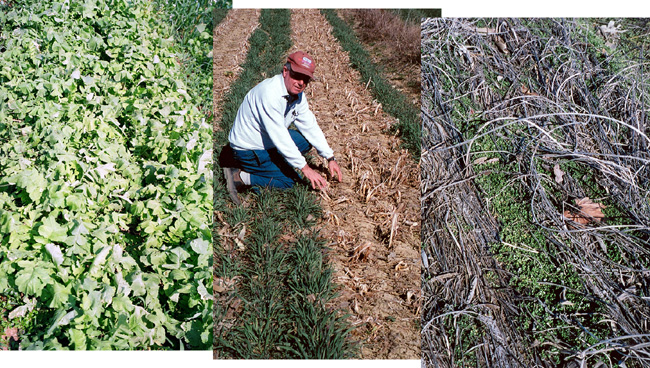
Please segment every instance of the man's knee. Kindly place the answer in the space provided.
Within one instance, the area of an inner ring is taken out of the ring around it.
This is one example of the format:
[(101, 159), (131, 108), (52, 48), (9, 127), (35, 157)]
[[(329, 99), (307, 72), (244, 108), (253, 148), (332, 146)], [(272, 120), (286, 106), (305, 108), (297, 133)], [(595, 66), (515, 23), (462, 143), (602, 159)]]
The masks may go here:
[(283, 176), (277, 176), (264, 178), (258, 176), (255, 181), (255, 185), (261, 187), (267, 187), (281, 189), (290, 189), (297, 182), (289, 177)]
[(280, 185), (277, 188), (285, 190), (285, 189), (289, 189), (293, 187), (294, 184), (295, 186), (296, 181), (295, 181), (290, 178), (287, 178), (280, 181)]

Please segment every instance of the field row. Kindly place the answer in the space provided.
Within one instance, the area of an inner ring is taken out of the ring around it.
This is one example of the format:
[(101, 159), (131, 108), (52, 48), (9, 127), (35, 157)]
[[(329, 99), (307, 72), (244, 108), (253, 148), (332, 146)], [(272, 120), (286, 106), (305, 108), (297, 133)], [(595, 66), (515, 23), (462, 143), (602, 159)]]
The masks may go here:
[[(308, 50), (315, 57), (317, 77), (305, 93), (321, 128), (343, 171), (343, 183), (332, 179), (326, 194), (310, 191), (301, 183), (286, 191), (265, 190), (241, 194), (243, 206), (232, 206), (222, 179), (215, 182), (215, 274), (216, 286), (214, 355), (219, 358), (418, 358), (420, 349), (416, 300), (419, 293), (419, 213), (417, 206), (416, 154), (401, 147), (418, 147), (419, 140), (403, 132), (417, 129), (416, 108), (383, 80), (382, 73), (359, 44), (358, 38), (340, 36), (352, 31), (334, 12), (310, 10), (261, 10), (259, 25), (248, 38), (246, 60), (234, 69), (229, 58), (215, 67), (215, 77), (224, 87), (217, 91), (221, 104), (217, 107), (221, 122), (215, 126), (215, 162), (221, 158), (219, 165), (231, 165), (221, 153), (236, 114), (246, 93), (258, 83), (280, 72), (288, 54), (298, 50)], [(236, 38), (242, 43), (240, 31), (226, 28), (244, 22), (237, 17), (249, 15), (238, 9), (222, 17), (224, 25), (218, 25), (215, 47), (229, 48)], [(308, 164), (323, 173), (328, 170), (314, 152), (307, 155)], [(404, 112), (398, 120), (388, 114), (388, 110)], [(385, 211), (392, 211), (392, 221), (385, 221)], [(354, 248), (365, 248), (361, 256)], [(233, 50), (232, 57), (244, 57)], [(366, 68), (361, 72), (354, 69), (361, 66)]]

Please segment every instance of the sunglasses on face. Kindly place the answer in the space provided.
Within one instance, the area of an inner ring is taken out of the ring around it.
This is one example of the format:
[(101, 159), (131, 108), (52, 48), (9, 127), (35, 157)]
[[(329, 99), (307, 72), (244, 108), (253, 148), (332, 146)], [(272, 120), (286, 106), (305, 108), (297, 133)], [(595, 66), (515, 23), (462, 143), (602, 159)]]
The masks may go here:
[(290, 75), (290, 79), (291, 78), (295, 80), (302, 80), (306, 86), (310, 81), (312, 79), (308, 76), (307, 75), (295, 72), (293, 70), (289, 70)]

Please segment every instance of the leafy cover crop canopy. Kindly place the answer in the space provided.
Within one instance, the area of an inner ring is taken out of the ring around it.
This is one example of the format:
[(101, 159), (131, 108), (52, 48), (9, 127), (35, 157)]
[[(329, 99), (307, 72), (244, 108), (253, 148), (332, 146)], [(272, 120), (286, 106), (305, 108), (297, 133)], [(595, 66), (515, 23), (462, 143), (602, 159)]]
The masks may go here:
[(17, 308), (11, 317), (23, 315), (32, 308), (39, 310), (41, 325), (22, 338), (23, 348), (52, 349), (206, 348), (211, 345), (210, 329), (212, 301), (210, 282), (212, 187), (211, 163), (212, 129), (202, 118), (182, 78), (170, 32), (157, 22), (151, 2), (136, 0), (88, 0), (84, 2), (38, 1), (21, 7), (18, 2), (0, 14), (0, 295), (24, 295), (25, 305)]

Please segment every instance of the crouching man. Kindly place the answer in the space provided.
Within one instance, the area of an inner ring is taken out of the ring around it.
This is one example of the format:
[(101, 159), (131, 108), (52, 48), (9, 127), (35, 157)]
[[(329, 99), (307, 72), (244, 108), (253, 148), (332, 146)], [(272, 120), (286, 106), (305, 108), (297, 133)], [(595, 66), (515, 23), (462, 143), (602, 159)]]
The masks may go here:
[[(249, 186), (258, 187), (272, 187), (284, 189), (292, 187), (300, 178), (296, 170), (300, 171), (310, 182), (313, 189), (327, 190), (328, 181), (309, 166), (303, 156), (313, 147), (317, 149), (318, 154), (328, 160), (328, 168), (332, 176), (340, 182), (342, 178), (341, 170), (335, 159), (334, 154), (308, 105), (304, 91), (313, 77), (315, 64), (311, 56), (303, 52), (299, 51), (289, 55), (281, 73), (263, 81), (248, 92), (240, 106), (229, 136), (230, 145), (239, 168), (224, 168), (229, 193), (235, 203), (240, 204), (237, 194)], [(298, 130), (288, 129), (292, 122)]]

